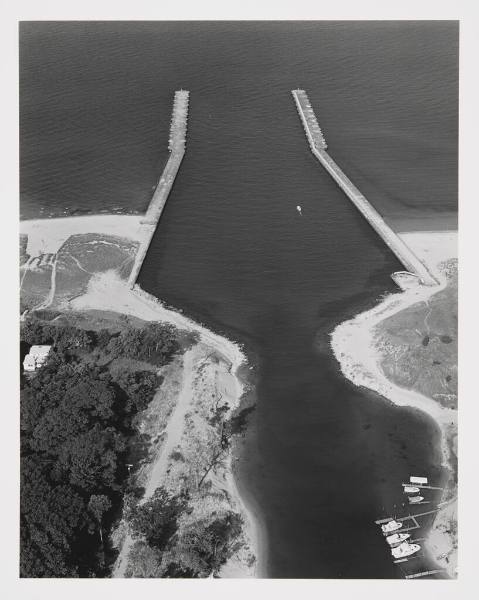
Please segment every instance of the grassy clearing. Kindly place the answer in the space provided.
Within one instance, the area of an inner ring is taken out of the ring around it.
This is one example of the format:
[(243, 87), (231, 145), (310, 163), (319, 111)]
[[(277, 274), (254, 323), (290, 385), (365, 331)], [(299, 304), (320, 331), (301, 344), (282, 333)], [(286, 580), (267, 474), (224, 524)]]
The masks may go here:
[(387, 377), (402, 387), (415, 390), (435, 400), (445, 407), (457, 409), (457, 337), (458, 333), (457, 316), (457, 259), (447, 262), (447, 287), (434, 295), (427, 304), (423, 302), (414, 305), (384, 320), (379, 327), (376, 338), (383, 356), (381, 365)]

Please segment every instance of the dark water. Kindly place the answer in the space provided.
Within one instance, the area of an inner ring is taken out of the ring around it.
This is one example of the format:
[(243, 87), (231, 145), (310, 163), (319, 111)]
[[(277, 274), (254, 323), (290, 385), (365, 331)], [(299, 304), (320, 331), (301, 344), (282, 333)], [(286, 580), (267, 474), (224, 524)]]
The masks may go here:
[[(275, 577), (400, 577), (372, 521), (402, 502), (400, 482), (414, 470), (438, 479), (435, 425), (418, 413), (396, 409), (374, 395), (349, 385), (341, 376), (328, 348), (328, 335), (336, 323), (371, 305), (382, 292), (394, 289), (388, 275), (400, 266), (311, 155), (289, 91), (298, 86), (307, 90), (334, 157), (361, 190), (386, 217), (439, 216), (457, 209), (457, 25), (453, 23), (297, 23), (190, 23), (26, 24), (22, 25), (21, 74), (21, 209), (23, 217), (86, 210), (144, 211), (166, 155), (172, 92), (182, 87), (191, 91), (187, 153), (139, 279), (144, 288), (231, 338), (241, 341), (257, 360), (257, 404), (240, 463), (240, 488), (261, 516), (267, 535), (267, 573)], [(294, 209), (298, 203), (303, 207), (303, 218)]]

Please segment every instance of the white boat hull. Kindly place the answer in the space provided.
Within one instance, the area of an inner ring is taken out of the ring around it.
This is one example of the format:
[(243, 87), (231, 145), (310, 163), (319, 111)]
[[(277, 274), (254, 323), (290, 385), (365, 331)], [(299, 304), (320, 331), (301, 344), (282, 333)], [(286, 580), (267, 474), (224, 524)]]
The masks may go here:
[(388, 533), (393, 532), (401, 528), (403, 524), (394, 520), (392, 520), (387, 523), (382, 525), (381, 528), (384, 533)]
[(420, 546), (417, 544), (409, 544), (408, 542), (404, 542), (398, 546), (391, 549), (391, 552), (394, 558), (398, 559), (407, 557), (412, 555), (416, 553), (420, 550)]
[(389, 545), (394, 546), (399, 544), (403, 542), (410, 537), (410, 534), (404, 533), (395, 533), (397, 534), (393, 534), (386, 537), (386, 541), (387, 541)]
[(423, 498), (425, 497), (419, 496), (415, 497), (410, 497), (409, 500), (410, 504), (416, 504), (421, 502), (425, 499)]

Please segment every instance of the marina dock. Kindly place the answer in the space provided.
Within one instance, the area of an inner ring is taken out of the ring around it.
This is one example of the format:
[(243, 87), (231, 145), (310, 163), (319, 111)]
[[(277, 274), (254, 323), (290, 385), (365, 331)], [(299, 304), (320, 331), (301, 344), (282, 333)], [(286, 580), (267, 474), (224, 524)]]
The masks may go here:
[(135, 257), (134, 263), (127, 282), (132, 288), (136, 282), (144, 260), (174, 182), (185, 153), (189, 94), (186, 90), (175, 91), (173, 106), (168, 149), (169, 147), (170, 155), (144, 217), (140, 220), (141, 234), (141, 241)]
[[(417, 524), (416, 518), (418, 517), (427, 516), (436, 513), (438, 510), (438, 508), (432, 510), (420, 513), (416, 513), (415, 515), (408, 515), (401, 517), (397, 517), (402, 521), (403, 521), (407, 519), (413, 519), (416, 523)], [(391, 516), (386, 518), (382, 518), (375, 520), (375, 523), (379, 525), (384, 524), (392, 520)], [(400, 530), (403, 531), (403, 529)]]
[(388, 225), (376, 210), (349, 179), (327, 152), (327, 145), (323, 133), (320, 128), (315, 115), (305, 91), (299, 89), (291, 91), (312, 152), (322, 165), (392, 251), (403, 265), (407, 271), (418, 278), (421, 284), (431, 286), (440, 284), (429, 271), (426, 266)]
[(414, 579), (423, 577), (433, 575), (440, 573), (444, 573), (446, 569), (435, 569), (433, 570), (425, 571), (418, 573), (407, 575), (406, 574), (405, 579)]
[(435, 486), (431, 486), (426, 484), (412, 483), (408, 482), (410, 483), (404, 483), (400, 484), (404, 487), (407, 487), (414, 486), (420, 489), (437, 490), (441, 490), (442, 492), (444, 488)]

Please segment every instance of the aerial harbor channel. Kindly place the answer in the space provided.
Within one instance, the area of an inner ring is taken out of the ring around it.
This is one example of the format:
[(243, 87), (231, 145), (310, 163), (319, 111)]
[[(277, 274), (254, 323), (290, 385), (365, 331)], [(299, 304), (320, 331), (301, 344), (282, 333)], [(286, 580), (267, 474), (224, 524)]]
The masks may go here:
[[(247, 384), (248, 428), (236, 447), (235, 474), (240, 494), (257, 520), (261, 536), (262, 572), (269, 577), (322, 578), (403, 578), (375, 521), (401, 514), (405, 497), (401, 485), (413, 474), (427, 474), (433, 488), (443, 486), (439, 426), (420, 410), (395, 406), (378, 393), (352, 384), (342, 373), (331, 348), (330, 335), (337, 325), (374, 306), (383, 295), (399, 291), (390, 274), (406, 270), (420, 278), (435, 277), (383, 240), (335, 181), (332, 157), (393, 232), (455, 227), (457, 205), (457, 25), (450, 22), (290, 22), (213, 23), (95, 22), (72, 42), (73, 23), (46, 23), (30, 32), (25, 23), (21, 73), (43, 75), (21, 79), (22, 181), (22, 218), (104, 213), (144, 214), (154, 194), (154, 213), (146, 214), (144, 243), (130, 281), (219, 334), (241, 343), (248, 360), (241, 374)], [(322, 162), (311, 151), (290, 90), (305, 89), (324, 130), (329, 152), (318, 149)], [(178, 95), (174, 114), (188, 116), (188, 150), (174, 144), (167, 153), (164, 142), (170, 130), (171, 98), (174, 90), (189, 90)], [(428, 490), (429, 502), (440, 502), (441, 490)], [(425, 572), (436, 570), (426, 556), (419, 568)], [(424, 534), (431, 523), (423, 521)]]

